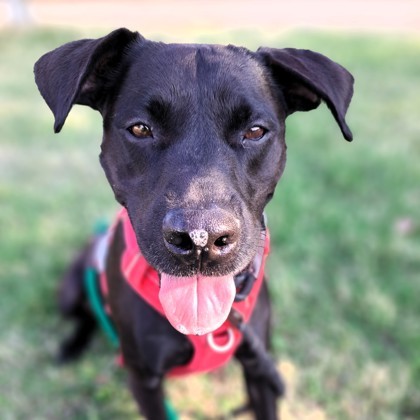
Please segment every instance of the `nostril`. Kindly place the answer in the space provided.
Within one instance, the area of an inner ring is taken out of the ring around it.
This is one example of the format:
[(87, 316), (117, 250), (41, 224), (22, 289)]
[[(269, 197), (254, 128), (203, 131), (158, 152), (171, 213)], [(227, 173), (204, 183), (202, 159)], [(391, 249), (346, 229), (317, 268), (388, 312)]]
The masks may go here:
[(217, 247), (221, 248), (226, 246), (229, 245), (229, 237), (228, 235), (225, 235), (221, 236), (214, 241), (214, 245)]
[(171, 232), (166, 234), (165, 237), (166, 242), (183, 251), (191, 251), (193, 248), (193, 243), (190, 237), (187, 233), (183, 232), (178, 232), (174, 231), (176, 232)]
[(183, 262), (190, 263), (194, 257), (199, 258), (202, 264), (210, 263), (214, 264), (218, 263), (232, 255), (238, 244), (238, 240), (240, 235), (240, 225), (238, 220), (226, 211), (217, 208), (209, 210), (194, 210), (172, 209), (165, 216), (162, 222), (162, 230), (164, 245), (170, 253), (182, 259)]

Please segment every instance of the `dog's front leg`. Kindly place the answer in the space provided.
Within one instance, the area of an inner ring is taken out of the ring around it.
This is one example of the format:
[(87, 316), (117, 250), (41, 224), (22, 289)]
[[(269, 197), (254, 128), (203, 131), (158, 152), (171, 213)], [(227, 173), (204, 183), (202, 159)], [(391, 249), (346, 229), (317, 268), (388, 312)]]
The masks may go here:
[(235, 356), (242, 366), (248, 396), (249, 404), (257, 420), (273, 420), (277, 419), (277, 401), (284, 391), (284, 386), (281, 378), (277, 373), (268, 353), (270, 330), (271, 308), (268, 289), (264, 281), (256, 305), (248, 326), (243, 329), (243, 341), (237, 350)]
[(147, 420), (166, 420), (167, 417), (164, 400), (164, 392), (161, 378), (156, 376), (146, 376), (136, 368), (128, 367), (129, 381), (131, 390), (138, 405), (141, 413)]
[(278, 397), (272, 386), (264, 376), (257, 369), (258, 362), (255, 358), (255, 354), (249, 349), (246, 343), (243, 343), (236, 353), (236, 358), (242, 364), (250, 408), (253, 410), (256, 420), (277, 420), (277, 399)]

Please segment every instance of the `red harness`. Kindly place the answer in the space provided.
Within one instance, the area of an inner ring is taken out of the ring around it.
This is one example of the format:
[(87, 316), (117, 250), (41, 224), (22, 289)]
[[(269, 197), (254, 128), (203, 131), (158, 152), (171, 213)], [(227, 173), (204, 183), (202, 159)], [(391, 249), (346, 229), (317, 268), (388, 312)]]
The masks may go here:
[[(121, 270), (127, 282), (137, 294), (158, 312), (165, 317), (162, 306), (159, 300), (159, 276), (157, 271), (149, 265), (139, 249), (134, 231), (128, 216), (127, 211), (123, 208), (118, 214), (114, 227), (120, 222), (122, 223), (126, 247), (121, 260)], [(242, 333), (227, 320), (214, 332), (200, 336), (187, 335), (194, 348), (193, 356), (189, 363), (171, 370), (170, 375), (182, 375), (190, 373), (206, 372), (220, 367), (230, 359), (242, 340)], [(259, 272), (255, 274), (256, 280), (248, 296), (240, 302), (234, 302), (233, 307), (242, 315), (244, 323), (248, 321), (255, 306), (264, 276), (264, 267), (266, 258), (269, 252), (269, 236), (268, 231), (265, 237), (264, 250)], [(107, 279), (103, 272), (101, 278), (101, 286), (103, 293), (107, 296)]]

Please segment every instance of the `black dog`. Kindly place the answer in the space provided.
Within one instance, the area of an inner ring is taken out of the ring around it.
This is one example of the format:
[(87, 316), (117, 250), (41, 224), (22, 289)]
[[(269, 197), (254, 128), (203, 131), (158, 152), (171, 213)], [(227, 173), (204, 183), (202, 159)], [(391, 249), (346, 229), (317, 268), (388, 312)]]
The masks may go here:
[[(344, 119), (353, 91), (353, 78), (344, 68), (320, 54), (306, 50), (261, 48), (256, 52), (234, 46), (170, 44), (148, 41), (137, 33), (120, 28), (102, 39), (74, 41), (44, 55), (35, 65), (35, 75), (39, 90), (55, 116), (55, 132), (60, 131), (73, 104), (87, 105), (100, 112), (103, 118), (104, 132), (100, 160), (117, 200), (127, 211), (139, 248), (150, 265), (159, 272), (159, 299), (166, 317), (154, 310), (129, 285), (120, 267), (125, 249), (124, 227), (121, 221), (114, 227), (110, 242), (106, 267), (108, 286), (107, 301), (120, 338), (122, 355), (129, 373), (132, 391), (144, 415), (151, 420), (166, 418), (163, 400), (162, 378), (173, 368), (187, 364), (195, 352), (188, 335), (205, 335), (219, 328), (228, 318), (245, 332), (235, 355), (243, 366), (250, 405), (257, 419), (276, 419), (276, 397), (282, 391), (275, 387), (261, 361), (261, 348), (250, 337), (258, 336), (264, 346), (268, 345), (270, 310), (266, 286), (262, 285), (252, 317), (247, 324), (233, 319), (236, 313), (230, 309), (238, 293), (247, 295), (255, 285), (257, 275), (249, 268), (260, 253), (265, 230), (262, 211), (272, 196), (286, 162), (285, 118), (294, 112), (312, 110), (325, 100), (346, 139), (351, 141), (352, 135)], [(87, 258), (85, 251), (74, 264), (62, 289), (61, 298), (64, 311), (78, 318), (76, 333), (62, 347), (62, 357), (67, 359), (78, 355), (87, 343), (96, 323), (83, 301), (82, 270)]]

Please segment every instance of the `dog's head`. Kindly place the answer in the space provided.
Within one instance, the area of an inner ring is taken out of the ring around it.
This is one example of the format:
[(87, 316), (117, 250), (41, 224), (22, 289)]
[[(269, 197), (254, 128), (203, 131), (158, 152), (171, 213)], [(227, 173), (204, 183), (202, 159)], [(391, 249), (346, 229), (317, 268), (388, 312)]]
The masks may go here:
[[(161, 301), (171, 314), (169, 318), (182, 332), (205, 333), (226, 317), (235, 295), (233, 276), (249, 264), (261, 245), (261, 238), (263, 209), (272, 196), (285, 165), (286, 147), (284, 138), (286, 117), (296, 111), (309, 111), (325, 100), (345, 138), (350, 141), (352, 137), (344, 119), (352, 94), (353, 78), (344, 68), (321, 55), (307, 50), (261, 48), (256, 52), (232, 46), (169, 44), (153, 42), (125, 29), (119, 29), (101, 39), (72, 42), (44, 55), (35, 65), (36, 81), (41, 93), (55, 115), (55, 132), (60, 131), (73, 104), (84, 104), (100, 111), (104, 124), (101, 162), (117, 200), (127, 209), (144, 257), (161, 273)], [(176, 309), (180, 301), (192, 310)]]

